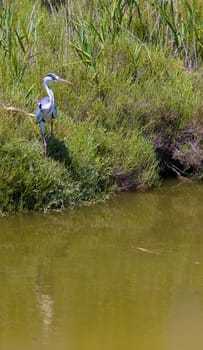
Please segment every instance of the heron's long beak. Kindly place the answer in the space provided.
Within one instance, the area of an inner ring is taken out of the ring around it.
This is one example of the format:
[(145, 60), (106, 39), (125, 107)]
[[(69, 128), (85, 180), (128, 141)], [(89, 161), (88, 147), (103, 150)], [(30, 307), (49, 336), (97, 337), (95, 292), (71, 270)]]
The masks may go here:
[(67, 83), (72, 85), (72, 82), (69, 81), (61, 78), (59, 78), (58, 81), (63, 83)]

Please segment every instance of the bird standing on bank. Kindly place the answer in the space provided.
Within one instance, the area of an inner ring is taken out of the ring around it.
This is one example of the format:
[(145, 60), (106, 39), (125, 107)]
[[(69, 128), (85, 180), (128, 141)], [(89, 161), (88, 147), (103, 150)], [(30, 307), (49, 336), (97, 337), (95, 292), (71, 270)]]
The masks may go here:
[(45, 124), (47, 121), (51, 121), (51, 135), (53, 132), (53, 121), (57, 116), (57, 108), (54, 101), (54, 95), (49, 85), (49, 83), (54, 82), (62, 82), (72, 84), (72, 83), (67, 80), (61, 78), (55, 74), (51, 73), (48, 73), (43, 79), (44, 86), (47, 92), (48, 96), (44, 97), (38, 101), (36, 109), (36, 122), (40, 124), (41, 132), (42, 134), (45, 151), (45, 156), (47, 153), (47, 148), (46, 137)]

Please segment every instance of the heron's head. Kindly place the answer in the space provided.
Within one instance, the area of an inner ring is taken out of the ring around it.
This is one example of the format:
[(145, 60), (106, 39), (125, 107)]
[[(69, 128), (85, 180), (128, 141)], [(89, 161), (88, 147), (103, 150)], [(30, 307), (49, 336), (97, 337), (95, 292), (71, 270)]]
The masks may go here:
[(53, 73), (48, 73), (44, 78), (44, 80), (43, 78), (44, 83), (57, 82), (62, 82), (72, 84), (70, 81), (60, 78), (59, 76)]

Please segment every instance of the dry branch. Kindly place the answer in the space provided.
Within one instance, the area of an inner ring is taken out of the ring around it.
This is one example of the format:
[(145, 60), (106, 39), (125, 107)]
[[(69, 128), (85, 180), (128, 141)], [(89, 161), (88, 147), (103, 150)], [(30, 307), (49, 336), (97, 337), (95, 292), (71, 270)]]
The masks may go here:
[(6, 106), (2, 104), (1, 103), (1, 108), (4, 110), (9, 112), (10, 111), (14, 113), (18, 113), (24, 115), (26, 115), (30, 117), (35, 117), (35, 114), (31, 113), (28, 112), (20, 108), (11, 106)]

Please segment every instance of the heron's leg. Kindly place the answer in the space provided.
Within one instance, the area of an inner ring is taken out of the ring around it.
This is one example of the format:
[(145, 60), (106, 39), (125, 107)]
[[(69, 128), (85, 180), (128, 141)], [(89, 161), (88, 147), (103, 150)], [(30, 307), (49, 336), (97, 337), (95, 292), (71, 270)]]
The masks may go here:
[(51, 120), (51, 135), (53, 135), (53, 117)]
[(47, 146), (45, 132), (45, 122), (43, 121), (41, 121), (40, 124), (41, 131), (43, 139), (44, 146), (45, 152), (45, 157), (47, 154)]

